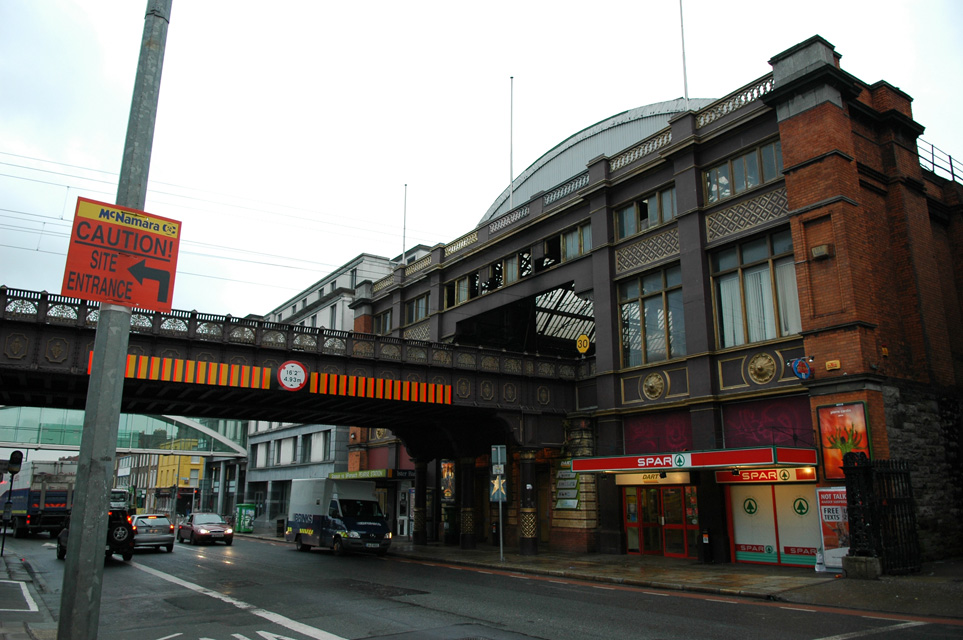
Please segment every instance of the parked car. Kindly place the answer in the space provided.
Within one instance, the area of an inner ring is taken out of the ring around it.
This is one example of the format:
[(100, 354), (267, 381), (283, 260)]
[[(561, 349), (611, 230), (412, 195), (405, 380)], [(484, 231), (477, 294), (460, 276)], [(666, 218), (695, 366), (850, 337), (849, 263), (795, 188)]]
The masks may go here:
[(217, 513), (192, 513), (184, 523), (178, 525), (177, 532), (177, 540), (182, 543), (188, 539), (192, 544), (222, 542), (229, 546), (233, 541), (233, 528)]
[[(134, 531), (128, 511), (123, 509), (111, 509), (108, 513), (108, 527), (105, 548), (105, 560), (115, 554), (120, 554), (124, 561), (129, 561), (133, 558), (134, 542)], [(56, 552), (57, 558), (62, 560), (66, 558), (70, 526), (70, 520), (68, 519), (65, 527), (60, 532), (57, 538)]]
[(175, 527), (165, 514), (139, 514), (132, 517), (132, 522), (134, 533), (134, 547), (148, 547), (165, 548), (169, 552), (173, 552), (175, 536)]

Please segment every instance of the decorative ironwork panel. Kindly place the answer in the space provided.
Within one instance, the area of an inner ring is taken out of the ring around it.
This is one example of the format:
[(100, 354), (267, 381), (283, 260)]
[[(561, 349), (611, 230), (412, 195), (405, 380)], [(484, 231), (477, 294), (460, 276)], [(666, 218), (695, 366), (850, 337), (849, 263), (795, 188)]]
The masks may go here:
[(234, 343), (253, 344), (255, 343), (255, 331), (249, 327), (236, 327), (230, 330), (229, 341)]
[(374, 354), (374, 344), (367, 341), (355, 341), (353, 344), (353, 355), (363, 357), (372, 357)]
[(544, 362), (540, 362), (538, 365), (538, 375), (545, 377), (554, 377), (556, 371), (555, 366), (551, 363)]
[(526, 508), (520, 509), (520, 537), (525, 538), (535, 538), (537, 535), (537, 515), (534, 509)]
[(177, 318), (167, 318), (161, 323), (160, 330), (163, 335), (176, 336), (185, 336), (188, 332), (188, 323), (181, 319)]
[[(293, 347), (299, 349), (314, 351), (317, 349), (318, 344), (318, 340), (315, 335), (307, 334), (297, 334), (293, 341)], [(340, 340), (337, 353), (345, 353), (346, 348), (343, 340)]]
[(452, 361), (451, 353), (447, 350), (435, 348), (432, 352), (432, 362), (435, 364), (450, 366)]
[(383, 344), (381, 350), (381, 357), (386, 359), (397, 360), (401, 360), (401, 349), (399, 345), (395, 344)]
[(325, 339), (323, 346), (323, 352), (327, 354), (344, 355), (347, 351), (346, 341), (344, 338), (334, 337), (329, 337)]
[(559, 377), (566, 379), (570, 379), (574, 380), (577, 376), (577, 370), (576, 366), (572, 365), (559, 365)]
[(141, 333), (150, 333), (152, 329), (153, 325), (151, 318), (141, 313), (132, 313), (130, 320), (130, 330)]
[(486, 355), (482, 356), (481, 363), (481, 369), (489, 371), (499, 371), (499, 360), (497, 357)]
[(22, 319), (36, 317), (38, 314), (38, 308), (36, 303), (25, 299), (15, 299), (9, 301), (5, 309), (5, 314), (16, 319)]
[(470, 368), (474, 369), (477, 365), (477, 361), (475, 355), (471, 353), (466, 353), (462, 352), (457, 355), (456, 363), (458, 367), (463, 368)]
[(707, 241), (711, 242), (780, 218), (786, 217), (788, 213), (788, 202), (786, 189), (784, 187), (769, 192), (706, 216), (706, 227)]
[(505, 373), (516, 374), (520, 374), (522, 370), (522, 362), (519, 358), (514, 358), (506, 357), (503, 364)]
[(678, 254), (680, 250), (678, 230), (672, 229), (666, 232), (646, 237), (639, 241), (616, 249), (615, 256), (616, 271), (622, 273)]
[(58, 324), (74, 324), (78, 318), (78, 312), (76, 307), (72, 305), (61, 304), (51, 305), (47, 312), (47, 318), (51, 323)]
[(223, 333), (223, 327), (219, 324), (211, 322), (203, 322), (198, 324), (196, 331), (196, 334), (199, 339), (206, 340), (221, 340)]
[(419, 340), (428, 341), (430, 336), (430, 330), (428, 322), (425, 322), (418, 325), (404, 329), (404, 339), (415, 340)]
[(284, 334), (278, 331), (270, 330), (272, 331), (265, 331), (261, 339), (262, 346), (275, 347), (282, 348), (286, 346), (286, 338)]
[(428, 359), (427, 349), (420, 347), (409, 347), (406, 351), (406, 360), (419, 363), (426, 363)]

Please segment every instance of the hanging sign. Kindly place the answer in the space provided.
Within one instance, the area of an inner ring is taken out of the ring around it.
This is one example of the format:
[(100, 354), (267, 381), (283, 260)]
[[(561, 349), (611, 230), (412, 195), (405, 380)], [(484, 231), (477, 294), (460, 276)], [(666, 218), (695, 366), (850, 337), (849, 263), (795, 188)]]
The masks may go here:
[(141, 211), (78, 197), (61, 292), (64, 296), (164, 312), (171, 312), (181, 227), (180, 222)]

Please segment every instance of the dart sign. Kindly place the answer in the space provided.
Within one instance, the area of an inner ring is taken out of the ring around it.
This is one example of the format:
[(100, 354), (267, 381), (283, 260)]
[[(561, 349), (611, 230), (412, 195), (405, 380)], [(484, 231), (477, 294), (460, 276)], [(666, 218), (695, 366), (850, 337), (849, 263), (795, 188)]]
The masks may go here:
[(165, 312), (171, 311), (181, 226), (180, 222), (136, 210), (78, 197), (61, 293), (65, 296)]

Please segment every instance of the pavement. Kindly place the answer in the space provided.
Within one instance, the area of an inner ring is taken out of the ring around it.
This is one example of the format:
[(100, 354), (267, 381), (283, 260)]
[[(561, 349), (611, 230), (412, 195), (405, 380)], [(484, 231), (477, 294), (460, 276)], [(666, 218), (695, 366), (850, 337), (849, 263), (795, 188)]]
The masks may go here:
[[(492, 571), (538, 575), (590, 582), (785, 602), (838, 609), (853, 609), (913, 617), (931, 617), (963, 620), (963, 558), (923, 563), (921, 572), (902, 576), (884, 576), (876, 580), (848, 579), (841, 571), (817, 572), (810, 568), (741, 564), (703, 564), (693, 560), (634, 555), (580, 554), (557, 553), (541, 550), (535, 555), (520, 555), (517, 549), (479, 543), (475, 549), (462, 549), (458, 546), (440, 544), (416, 545), (403, 538), (394, 540), (388, 556), (413, 561), (481, 568)], [(56, 613), (46, 610), (41, 594), (47, 587), (30, 567), (30, 559), (7, 555), (0, 559), (0, 640), (56, 640)], [(284, 543), (275, 536), (238, 534), (238, 536)], [(38, 611), (29, 611), (31, 601)]]

